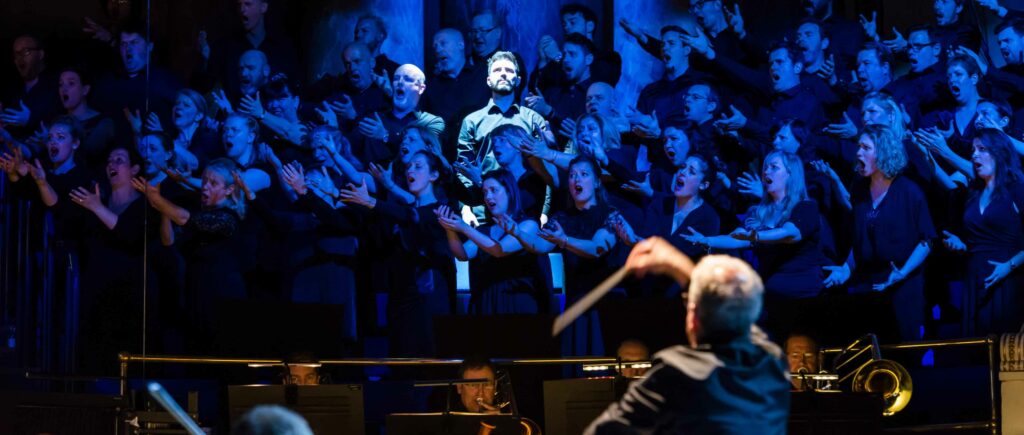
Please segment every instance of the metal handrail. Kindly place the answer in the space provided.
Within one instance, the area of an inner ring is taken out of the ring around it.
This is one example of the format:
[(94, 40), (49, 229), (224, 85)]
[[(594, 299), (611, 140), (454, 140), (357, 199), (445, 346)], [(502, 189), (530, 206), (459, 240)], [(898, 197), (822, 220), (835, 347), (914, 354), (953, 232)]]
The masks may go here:
[[(906, 350), (936, 348), (964, 346), (986, 346), (990, 387), (990, 419), (987, 423), (992, 435), (999, 434), (999, 403), (996, 393), (996, 348), (999, 339), (994, 335), (983, 337), (935, 340), (879, 345), (881, 350)], [(848, 349), (844, 348), (825, 348), (819, 350), (819, 361), (823, 361), (825, 355), (841, 353), (845, 350), (849, 351), (856, 350), (860, 351), (871, 346), (867, 345), (861, 348)], [(954, 427), (966, 427), (978, 424), (976, 422), (968, 423), (954, 423), (947, 426)]]
[[(148, 355), (121, 353), (118, 357), (120, 365), (120, 395), (127, 395), (128, 369), (129, 364), (142, 362), (151, 363), (209, 364), (225, 365), (236, 364), (243, 364), (251, 366), (282, 366), (286, 363), (281, 359), (196, 356), (166, 355)], [(317, 361), (322, 365), (355, 366), (399, 366), (422, 365), (457, 365), (462, 363), (463, 359), (417, 358), (346, 358), (344, 359), (326, 359)], [(549, 365), (580, 364), (617, 364), (617, 359), (613, 357), (566, 357), (562, 358), (519, 358), (491, 359), (496, 365)]]

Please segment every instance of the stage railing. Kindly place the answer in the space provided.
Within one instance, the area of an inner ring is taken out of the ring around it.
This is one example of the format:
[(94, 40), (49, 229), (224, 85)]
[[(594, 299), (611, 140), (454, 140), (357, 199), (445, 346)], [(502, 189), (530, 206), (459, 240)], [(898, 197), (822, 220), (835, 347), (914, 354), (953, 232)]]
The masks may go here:
[[(999, 432), (999, 404), (996, 392), (996, 350), (997, 336), (990, 337), (925, 341), (880, 345), (881, 350), (906, 350), (951, 347), (986, 347), (990, 386), (990, 421), (970, 422), (941, 425), (934, 425), (933, 429), (948, 428), (971, 429), (988, 428), (993, 435)], [(119, 355), (120, 371), (120, 391), (122, 395), (127, 394), (129, 365), (136, 363), (208, 364), (217, 365), (244, 365), (256, 367), (285, 365), (282, 359), (188, 356), (166, 355), (144, 355), (123, 353)], [(319, 360), (320, 365), (355, 366), (403, 366), (426, 365), (459, 365), (462, 359), (418, 358), (345, 358)], [(566, 357), (562, 358), (521, 358), (493, 359), (494, 364), (501, 365), (617, 364), (616, 358), (608, 357)], [(819, 351), (820, 361), (824, 361), (824, 356), (841, 353), (844, 348), (824, 348)], [(925, 426), (920, 426), (912, 429), (928, 430)], [(856, 348), (850, 350), (857, 351), (862, 349)]]
[[(284, 366), (284, 361), (279, 359), (217, 357), (164, 355), (146, 355), (123, 353), (119, 355), (120, 371), (120, 395), (127, 395), (128, 371), (129, 365), (135, 363), (209, 364), (214, 365), (246, 365), (251, 367)], [(463, 359), (417, 358), (347, 358), (343, 359), (324, 359), (317, 362), (323, 366), (331, 365), (344, 366), (402, 366), (435, 365), (457, 365), (462, 363)], [(496, 365), (551, 365), (582, 364), (603, 364), (612, 365), (618, 362), (616, 358), (608, 357), (566, 357), (562, 358), (521, 358), (491, 359)]]
[[(927, 349), (950, 347), (986, 347), (989, 378), (990, 419), (986, 421), (920, 426), (905, 429), (912, 432), (924, 432), (942, 430), (956, 430), (987, 429), (993, 434), (999, 433), (999, 398), (996, 393), (997, 371), (997, 363), (996, 359), (998, 342), (998, 336), (991, 335), (986, 337), (922, 341), (880, 345), (880, 350), (904, 350)], [(824, 361), (824, 356), (842, 353), (845, 348), (823, 348), (819, 350), (819, 361)], [(869, 347), (865, 346), (850, 349), (850, 351), (857, 352)]]

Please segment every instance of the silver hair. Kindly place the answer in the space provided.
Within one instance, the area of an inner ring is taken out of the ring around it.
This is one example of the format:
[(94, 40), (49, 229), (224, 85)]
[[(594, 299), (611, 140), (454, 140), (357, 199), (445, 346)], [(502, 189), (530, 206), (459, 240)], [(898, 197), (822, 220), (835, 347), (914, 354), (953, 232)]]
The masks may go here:
[(688, 294), (689, 303), (694, 307), (695, 314), (700, 325), (700, 340), (705, 341), (715, 341), (745, 336), (750, 333), (751, 327), (760, 315), (764, 290), (764, 286), (760, 277), (746, 262), (727, 255), (710, 255), (703, 258), (692, 271)]

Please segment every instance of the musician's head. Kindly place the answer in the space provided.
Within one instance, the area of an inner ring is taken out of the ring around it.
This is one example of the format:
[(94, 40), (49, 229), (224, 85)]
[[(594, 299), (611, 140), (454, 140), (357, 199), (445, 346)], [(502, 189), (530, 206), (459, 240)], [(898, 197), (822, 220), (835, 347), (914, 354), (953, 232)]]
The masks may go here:
[(496, 377), (496, 369), (489, 359), (472, 357), (465, 359), (459, 367), (459, 378), (464, 379), (486, 379), (486, 382), (469, 384), (461, 384), (456, 387), (462, 403), (468, 412), (488, 412), (487, 407), (493, 407), (496, 389), (495, 381)]
[[(785, 350), (789, 367), (790, 373), (799, 373), (803, 371), (806, 373), (817, 373), (819, 369), (818, 352), (819, 349), (816, 341), (811, 337), (803, 333), (792, 333), (787, 339), (785, 343)], [(794, 386), (799, 386), (799, 379), (796, 378), (792, 379)]]
[[(617, 351), (617, 356), (624, 364), (629, 362), (646, 361), (650, 361), (650, 353), (648, 347), (642, 342), (636, 339), (627, 339), (621, 343)], [(643, 368), (623, 367), (620, 374), (624, 377), (638, 377), (643, 376), (647, 369)]]
[(310, 352), (298, 352), (290, 355), (284, 360), (285, 366), (284, 383), (291, 385), (320, 385), (319, 362), (315, 355)]
[(689, 286), (686, 330), (691, 345), (728, 342), (749, 335), (751, 327), (760, 314), (764, 289), (762, 281), (758, 274), (744, 261), (725, 255), (711, 255), (703, 258), (693, 269)]

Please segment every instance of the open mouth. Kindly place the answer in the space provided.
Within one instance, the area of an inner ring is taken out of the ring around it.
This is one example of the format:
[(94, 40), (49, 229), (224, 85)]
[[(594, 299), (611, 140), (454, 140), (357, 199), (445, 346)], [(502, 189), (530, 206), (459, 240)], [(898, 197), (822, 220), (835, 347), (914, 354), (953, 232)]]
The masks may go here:
[(583, 191), (583, 187), (579, 185), (574, 185), (573, 188), (573, 192), (578, 195), (582, 193)]
[(950, 90), (951, 92), (954, 96), (959, 95), (961, 90), (959, 86), (957, 85), (950, 85)]
[(670, 160), (674, 161), (677, 154), (675, 150), (671, 148), (666, 148), (666, 154)]
[(766, 186), (768, 186), (772, 185), (773, 181), (772, 178), (768, 177), (763, 177), (763, 181)]
[(665, 63), (667, 63), (671, 62), (672, 58), (673, 57), (669, 54), (663, 54), (663, 59)]
[(55, 147), (49, 147), (48, 149), (48, 153), (51, 159), (51, 160), (56, 158), (59, 154), (60, 152), (59, 148)]
[(488, 208), (488, 209), (492, 210), (496, 207), (497, 203), (495, 201), (491, 200), (492, 201), (486, 201), (485, 204)]
[(400, 153), (404, 156), (410, 154), (411, 151), (409, 147), (405, 146), (403, 146), (402, 148), (401, 146)]
[(774, 83), (778, 83), (781, 78), (780, 74), (776, 72), (771, 72), (770, 74), (770, 78), (773, 84)]
[(401, 87), (394, 89), (394, 94), (396, 98), (402, 99), (406, 97), (407, 93), (406, 89), (402, 87)]
[(108, 178), (114, 179), (119, 173), (117, 169), (109, 169), (108, 172)]
[(416, 179), (416, 178), (412, 176), (408, 176), (407, 179), (407, 184), (411, 186), (412, 185), (415, 183)]

